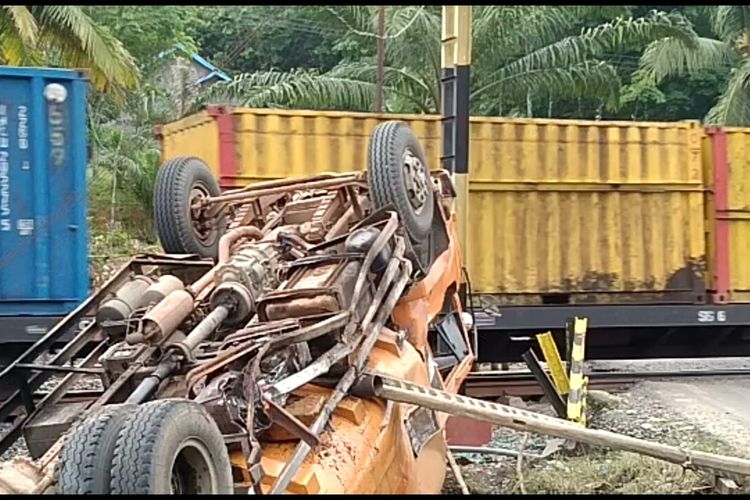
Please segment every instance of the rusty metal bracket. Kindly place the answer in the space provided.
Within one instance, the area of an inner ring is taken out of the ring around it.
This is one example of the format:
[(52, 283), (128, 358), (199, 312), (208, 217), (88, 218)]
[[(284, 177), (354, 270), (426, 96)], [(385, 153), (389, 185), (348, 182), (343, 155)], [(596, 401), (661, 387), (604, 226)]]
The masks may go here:
[(319, 438), (306, 427), (302, 422), (273, 401), (269, 397), (264, 397), (264, 408), (267, 414), (270, 418), (272, 422), (277, 424), (294, 435), (299, 438), (310, 446), (315, 448), (319, 443)]

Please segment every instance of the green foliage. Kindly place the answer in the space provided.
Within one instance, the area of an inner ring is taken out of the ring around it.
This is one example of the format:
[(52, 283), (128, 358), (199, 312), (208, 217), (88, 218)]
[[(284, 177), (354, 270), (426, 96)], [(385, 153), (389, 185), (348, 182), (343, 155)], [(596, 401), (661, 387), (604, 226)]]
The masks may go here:
[(345, 109), (367, 111), (371, 106), (373, 93), (372, 84), (333, 74), (319, 75), (315, 70), (295, 70), (290, 72), (266, 71), (239, 75), (226, 84), (217, 84), (201, 95), (194, 105), (196, 108), (211, 103), (217, 103), (259, 108), (266, 107), (312, 108), (319, 109)]
[(135, 87), (140, 74), (133, 58), (123, 45), (107, 28), (91, 19), (80, 7), (51, 5), (47, 6), (0, 6), (0, 63), (12, 65), (47, 65), (89, 69), (93, 85), (99, 90)]
[[(633, 73), (631, 82), (621, 88), (620, 99), (620, 103), (624, 106), (633, 105), (634, 107), (632, 118), (636, 121), (639, 117), (639, 109), (648, 109), (655, 105), (662, 104), (667, 100), (664, 94), (646, 72), (640, 70)], [(643, 118), (648, 118), (645, 114)]]
[[(153, 184), (160, 159), (158, 144), (152, 134), (152, 126), (179, 118), (180, 109), (154, 76), (164, 54), (180, 42), (235, 77), (231, 82), (213, 85), (197, 95), (187, 112), (193, 112), (206, 104), (371, 111), (375, 93), (378, 7), (361, 5), (311, 6), (0, 6), (0, 63), (89, 67), (97, 92), (91, 94), (92, 204), (97, 226), (152, 239), (151, 217)], [(750, 6), (608, 6), (481, 5), (473, 8), (471, 113), (498, 116), (536, 116), (638, 120), (704, 119), (715, 123), (748, 125), (750, 114)], [(440, 50), (441, 6), (387, 6), (384, 81), (386, 112), (404, 113), (437, 113), (440, 107), (441, 73)]]
[[(481, 6), (474, 9), (473, 23), (472, 106), (474, 114), (498, 114), (510, 109), (533, 109), (533, 101), (555, 101), (584, 98), (597, 100), (614, 110), (619, 106), (620, 80), (617, 66), (608, 59), (611, 54), (643, 49), (650, 42), (667, 38), (689, 47), (696, 45), (698, 38), (685, 18), (678, 13), (650, 12), (638, 19), (627, 15), (627, 8), (604, 6), (559, 7), (555, 6)], [(386, 108), (393, 112), (438, 112), (440, 100), (440, 49), (441, 13), (439, 8), (419, 6), (393, 6), (386, 10), (385, 75)], [(354, 60), (345, 59), (328, 71), (289, 72), (283, 84), (277, 82), (282, 77), (277, 71), (267, 92), (260, 91), (270, 74), (245, 75), (237, 81), (212, 88), (210, 98), (262, 106), (312, 107), (318, 109), (361, 109), (373, 100), (376, 66), (371, 52)], [(362, 6), (319, 7), (318, 18), (334, 25), (349, 48), (374, 46), (377, 8)], [(600, 22), (593, 26), (582, 26), (582, 22)]]
[(160, 160), (160, 152), (156, 140), (143, 128), (133, 128), (117, 122), (111, 122), (92, 125), (90, 137), (93, 154), (90, 164), (91, 176), (89, 184), (92, 211), (96, 214), (98, 226), (111, 228), (122, 227), (148, 241), (153, 239), (152, 216), (152, 203), (154, 183)]
[(333, 67), (339, 59), (339, 51), (332, 47), (336, 44), (334, 33), (316, 19), (314, 8), (295, 6), (237, 6), (233, 7), (204, 7), (201, 16), (204, 22), (194, 30), (193, 36), (201, 50), (218, 67), (232, 73), (247, 73), (272, 70), (285, 71), (306, 68), (315, 68), (324, 71)]
[(189, 50), (197, 49), (191, 34), (197, 26), (201, 25), (202, 12), (200, 7), (192, 6), (93, 6), (86, 8), (87, 13), (96, 21), (106, 26), (128, 49), (142, 67), (148, 69), (162, 52), (172, 50), (179, 43), (183, 43)]
[(687, 46), (670, 37), (655, 41), (645, 51), (641, 59), (641, 67), (658, 83), (670, 77), (706, 73), (728, 76), (728, 80), (714, 106), (705, 115), (705, 122), (727, 125), (750, 125), (750, 6), (728, 6), (694, 7), (687, 11), (691, 18), (700, 21), (702, 29), (709, 32), (700, 37), (697, 44)]

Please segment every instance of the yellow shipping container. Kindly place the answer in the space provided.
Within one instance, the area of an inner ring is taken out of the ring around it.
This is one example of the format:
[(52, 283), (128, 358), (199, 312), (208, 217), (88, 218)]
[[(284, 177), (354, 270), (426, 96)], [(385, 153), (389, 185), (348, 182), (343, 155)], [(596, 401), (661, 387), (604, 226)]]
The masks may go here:
[[(465, 253), (474, 291), (494, 297), (499, 303), (696, 302), (704, 298), (706, 257), (701, 139), (704, 134), (697, 122), (665, 123), (608, 122), (483, 118), (471, 118), (469, 240)], [(226, 188), (263, 180), (313, 174), (326, 171), (348, 171), (366, 168), (366, 145), (371, 131), (380, 121), (396, 119), (408, 122), (423, 144), (431, 168), (439, 168), (441, 124), (439, 116), (212, 108), (203, 113), (161, 127), (164, 160), (185, 155), (197, 155), (209, 165)]]
[(750, 302), (750, 260), (747, 252), (750, 247), (750, 128), (727, 127), (722, 129), (709, 129), (707, 152), (704, 156), (704, 161), (708, 163), (712, 175), (713, 197), (709, 204), (711, 210), (708, 219), (712, 221), (711, 253), (714, 264), (711, 270), (717, 301), (738, 302)]

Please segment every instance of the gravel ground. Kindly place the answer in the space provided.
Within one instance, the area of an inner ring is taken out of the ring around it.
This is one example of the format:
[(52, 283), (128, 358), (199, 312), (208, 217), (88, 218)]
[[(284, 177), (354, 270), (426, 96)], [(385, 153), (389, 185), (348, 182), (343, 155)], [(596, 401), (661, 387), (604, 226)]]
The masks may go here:
[[(103, 390), (103, 386), (100, 378), (95, 375), (83, 375), (72, 385), (71, 390)], [(0, 456), (0, 463), (17, 456), (28, 456), (28, 451), (23, 437), (17, 439), (13, 446)], [(54, 375), (40, 387), (40, 391), (44, 392), (53, 390), (65, 376), (63, 375)], [(49, 362), (53, 355), (47, 354), (41, 354), (35, 361), (36, 364), (44, 364)], [(3, 435), (11, 429), (11, 424), (5, 423), (0, 423), (0, 435)], [(83, 363), (83, 359), (74, 361), (73, 366), (79, 366)]]
[(715, 370), (750, 369), (750, 358), (690, 358), (686, 359), (664, 359), (646, 360), (588, 361), (586, 365), (590, 371), (609, 371), (613, 370), (622, 371), (665, 371), (698, 370)]

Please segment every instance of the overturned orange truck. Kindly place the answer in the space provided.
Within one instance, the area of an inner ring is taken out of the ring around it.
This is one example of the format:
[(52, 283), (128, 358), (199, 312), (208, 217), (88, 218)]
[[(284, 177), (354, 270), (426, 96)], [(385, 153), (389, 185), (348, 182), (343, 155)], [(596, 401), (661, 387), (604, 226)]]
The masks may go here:
[[(381, 374), (456, 393), (473, 363), (472, 324), (457, 297), (463, 265), (456, 235), (453, 180), (447, 171), (430, 171), (418, 139), (403, 122), (379, 124), (369, 139), (366, 172), (271, 181), (223, 192), (205, 164), (194, 156), (171, 159), (159, 171), (155, 196), (155, 222), (165, 255), (140, 255), (0, 374), (0, 383), (9, 385), (14, 395), (0, 405), (0, 414), (18, 414), (12, 429), (0, 442), (5, 451), (14, 438), (24, 438), (34, 462), (18, 459), (0, 468), (0, 489), (9, 492), (55, 492), (64, 494), (323, 493), (440, 493), (446, 472), (446, 414), (374, 397), (372, 374)], [(83, 397), (72, 388), (86, 376), (101, 381), (100, 389)], [(72, 331), (72, 340), (59, 352), (48, 351), (59, 336)]]

